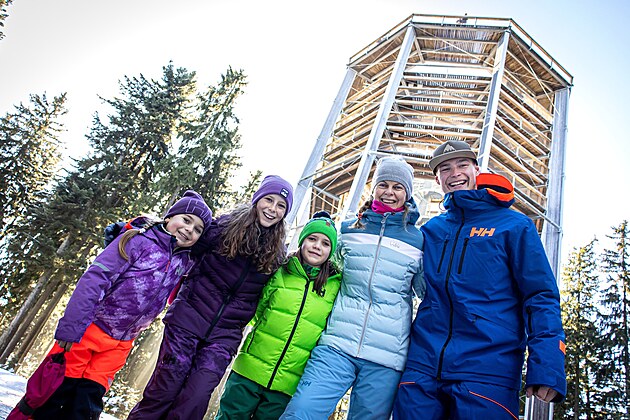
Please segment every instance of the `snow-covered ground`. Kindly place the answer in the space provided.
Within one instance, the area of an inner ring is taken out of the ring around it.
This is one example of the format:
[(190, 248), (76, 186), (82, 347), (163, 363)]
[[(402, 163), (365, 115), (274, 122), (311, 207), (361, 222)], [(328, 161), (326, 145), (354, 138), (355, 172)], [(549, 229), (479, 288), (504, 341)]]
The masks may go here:
[[(27, 379), (4, 370), (0, 368), (0, 419), (4, 420), (23, 395), (24, 391), (25, 391)], [(103, 420), (116, 420), (116, 418), (110, 415), (103, 413), (100, 418)]]

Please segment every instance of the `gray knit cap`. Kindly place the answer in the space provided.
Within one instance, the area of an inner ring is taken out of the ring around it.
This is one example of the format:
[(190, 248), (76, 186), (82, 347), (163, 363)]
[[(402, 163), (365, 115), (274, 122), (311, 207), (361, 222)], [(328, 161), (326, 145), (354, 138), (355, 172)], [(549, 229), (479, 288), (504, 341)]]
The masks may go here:
[(391, 181), (400, 183), (405, 188), (406, 194), (406, 200), (409, 200), (412, 195), (413, 190), (414, 170), (404, 159), (398, 156), (388, 156), (380, 159), (377, 163), (372, 182), (373, 190), (380, 181)]

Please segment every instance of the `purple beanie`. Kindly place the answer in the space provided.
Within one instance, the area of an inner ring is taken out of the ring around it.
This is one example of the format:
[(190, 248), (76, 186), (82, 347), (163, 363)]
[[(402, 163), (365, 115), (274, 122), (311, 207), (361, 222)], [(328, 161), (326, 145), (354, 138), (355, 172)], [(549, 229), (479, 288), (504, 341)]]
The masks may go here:
[(283, 197), (287, 204), (287, 208), (285, 213), (285, 217), (290, 211), (292, 206), (293, 196), (293, 188), (287, 181), (280, 177), (275, 175), (269, 175), (264, 178), (259, 187), (252, 197), (252, 204), (254, 205), (263, 197), (270, 194), (277, 194)]
[(164, 219), (180, 214), (193, 214), (199, 217), (204, 222), (204, 233), (209, 227), (212, 220), (212, 212), (201, 196), (196, 192), (192, 190), (187, 190), (184, 194), (181, 199), (176, 202), (164, 215)]

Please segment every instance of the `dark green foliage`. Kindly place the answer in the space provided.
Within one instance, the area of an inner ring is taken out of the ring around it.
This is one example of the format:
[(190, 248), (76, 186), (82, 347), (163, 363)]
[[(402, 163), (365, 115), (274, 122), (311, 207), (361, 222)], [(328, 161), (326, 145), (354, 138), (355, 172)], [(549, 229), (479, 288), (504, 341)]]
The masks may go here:
[(63, 126), (58, 119), (67, 112), (65, 108), (66, 93), (49, 100), (46, 95), (30, 95), (30, 105), (19, 104), (13, 111), (0, 118), (0, 240), (5, 237), (13, 224), (24, 212), (26, 208), (44, 197), (46, 188), (50, 185), (62, 156), (62, 147), (59, 141), (59, 135), (63, 130)]
[(563, 290), (561, 306), (566, 339), (566, 359), (565, 364), (567, 376), (567, 390), (566, 401), (556, 407), (555, 414), (560, 418), (607, 418), (601, 412), (601, 407), (598, 401), (598, 392), (593, 383), (594, 376), (598, 368), (597, 363), (597, 349), (602, 343), (603, 338), (597, 329), (596, 323), (600, 316), (600, 312), (597, 303), (598, 281), (597, 259), (594, 249), (595, 239), (585, 246), (574, 250), (570, 255), (569, 260), (563, 271)]
[(169, 175), (161, 179), (162, 189), (168, 188), (179, 194), (191, 187), (200, 193), (213, 211), (227, 207), (233, 194), (229, 181), (234, 171), (241, 166), (240, 159), (237, 153), (241, 146), (238, 131), (238, 119), (234, 113), (235, 100), (241, 95), (246, 84), (246, 75), (241, 71), (234, 71), (229, 67), (217, 86), (211, 86), (203, 93), (197, 95), (195, 108), (190, 116), (181, 124), (181, 144), (177, 153), (169, 160), (164, 163), (168, 166), (162, 171)]
[[(78, 235), (84, 236), (85, 225), (77, 223), (84, 210), (78, 205), (84, 198), (78, 182), (82, 180), (75, 175), (62, 181), (56, 188), (55, 193), (47, 196), (47, 200), (30, 205), (17, 225), (7, 247), (5, 258), (6, 263), (2, 265), (2, 278), (9, 281), (3, 284), (8, 290), (4, 294), (10, 300), (5, 310), (10, 313), (15, 311), (12, 306), (19, 307), (29, 293), (32, 285), (45, 269), (59, 264), (57, 251), (61, 246), (64, 240), (69, 239), (68, 244)], [(70, 273), (76, 272), (81, 264), (70, 258), (81, 255), (80, 249), (70, 248), (67, 257), (59, 267), (61, 276), (65, 268)], [(81, 241), (76, 244), (80, 246), (90, 241)], [(72, 238), (68, 237), (69, 231), (73, 232)], [(75, 204), (68, 200), (76, 200)]]
[(100, 202), (96, 203), (95, 208), (115, 210), (103, 215), (109, 221), (121, 215), (131, 215), (145, 211), (153, 210), (158, 203), (161, 194), (153, 189), (153, 183), (160, 175), (158, 169), (162, 169), (160, 163), (171, 155), (173, 146), (171, 141), (175, 136), (178, 125), (186, 110), (195, 87), (194, 74), (184, 69), (176, 69), (170, 64), (163, 69), (162, 81), (147, 80), (144, 76), (131, 78), (127, 77), (119, 84), (123, 98), (103, 100), (113, 108), (106, 124), (96, 115), (88, 138), (94, 150), (93, 154), (79, 163), (78, 171), (87, 173), (89, 177), (96, 181), (93, 187), (94, 195)]
[(613, 247), (604, 250), (602, 258), (603, 271), (606, 275), (601, 302), (603, 313), (599, 321), (599, 327), (605, 338), (599, 354), (599, 370), (595, 381), (602, 393), (601, 405), (615, 418), (630, 418), (630, 366), (629, 343), (630, 299), (630, 232), (627, 221), (623, 221), (619, 226), (612, 228), (613, 232), (608, 238), (612, 240)]

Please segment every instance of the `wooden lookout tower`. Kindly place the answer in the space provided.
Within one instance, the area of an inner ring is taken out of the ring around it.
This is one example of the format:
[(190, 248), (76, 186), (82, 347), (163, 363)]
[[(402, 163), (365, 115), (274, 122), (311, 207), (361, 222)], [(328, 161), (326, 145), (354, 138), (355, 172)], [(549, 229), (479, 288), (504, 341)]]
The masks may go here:
[(375, 158), (390, 154), (402, 155), (415, 169), (415, 196), (425, 220), (439, 211), (438, 205), (442, 195), (427, 164), (435, 148), (447, 139), (466, 140), (478, 154), (482, 172), (495, 172), (506, 176), (515, 186), (516, 203), (513, 208), (530, 216), (540, 232), (553, 268), (558, 271), (568, 103), (573, 77), (512, 19), (463, 16), (442, 16), (413, 14), (350, 58), (346, 74), (295, 191), (295, 205), (288, 219), (296, 229), (314, 210), (325, 209), (340, 219), (356, 211), (368, 194)]

